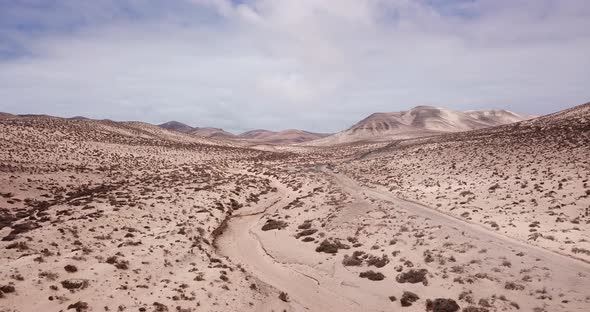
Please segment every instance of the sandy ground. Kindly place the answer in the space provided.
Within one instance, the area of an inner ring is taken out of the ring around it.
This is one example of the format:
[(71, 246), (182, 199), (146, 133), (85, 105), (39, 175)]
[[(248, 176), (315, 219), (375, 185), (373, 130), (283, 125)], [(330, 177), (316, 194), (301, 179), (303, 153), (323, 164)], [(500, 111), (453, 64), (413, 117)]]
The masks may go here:
[(452, 311), (588, 311), (590, 307), (589, 146), (588, 108), (519, 125), (477, 132), (389, 143), (359, 144), (323, 148), (277, 147), (266, 151), (238, 147), (226, 142), (196, 138), (145, 124), (15, 117), (0, 120), (0, 284), (0, 311)]

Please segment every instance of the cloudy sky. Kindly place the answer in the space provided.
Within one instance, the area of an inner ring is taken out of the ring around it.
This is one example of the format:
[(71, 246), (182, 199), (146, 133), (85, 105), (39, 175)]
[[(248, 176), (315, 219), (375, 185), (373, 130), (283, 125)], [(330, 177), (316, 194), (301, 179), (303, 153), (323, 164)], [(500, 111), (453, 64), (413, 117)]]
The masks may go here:
[(139, 120), (156, 123), (177, 120), (195, 126), (214, 126), (237, 132), (258, 128), (276, 129), (297, 128), (326, 132), (339, 131), (375, 111), (400, 111), (419, 105), (434, 105), (457, 109), (502, 108), (525, 113), (544, 114), (590, 101), (590, 2), (583, 0), (201, 0), (0, 0), (0, 111), (128, 120)]

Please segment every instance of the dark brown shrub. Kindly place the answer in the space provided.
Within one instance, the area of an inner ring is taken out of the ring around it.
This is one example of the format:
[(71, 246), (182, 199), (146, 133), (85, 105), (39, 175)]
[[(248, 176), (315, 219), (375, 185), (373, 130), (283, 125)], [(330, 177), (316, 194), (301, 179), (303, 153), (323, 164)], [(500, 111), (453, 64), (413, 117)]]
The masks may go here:
[(383, 267), (389, 263), (389, 259), (387, 255), (382, 255), (382, 257), (379, 257), (371, 255), (366, 261), (369, 266), (374, 266), (378, 268), (382, 268)]
[(285, 292), (280, 292), (279, 297), (279, 299), (285, 302), (289, 302), (289, 298), (287, 293)]
[(384, 279), (386, 277), (381, 273), (370, 270), (361, 273), (358, 275), (362, 278), (366, 278), (372, 281), (380, 281)]
[(414, 293), (408, 291), (404, 291), (400, 300), (400, 303), (402, 307), (407, 307), (412, 305), (412, 303), (417, 302), (415, 301), (419, 300), (419, 296)]
[(427, 278), (426, 276), (428, 272), (426, 269), (410, 269), (409, 271), (401, 273), (396, 277), (396, 281), (399, 283), (411, 283), (413, 284), (418, 283), (422, 283), (425, 285), (429, 284), (428, 283)]
[(465, 308), (463, 308), (462, 312), (489, 312), (489, 310), (485, 308), (481, 307), (469, 306)]
[(337, 253), (339, 249), (348, 249), (351, 248), (347, 245), (340, 242), (339, 240), (335, 240), (331, 241), (327, 239), (326, 239), (316, 248), (316, 252), (332, 253), (333, 254)]
[(288, 223), (284, 222), (285, 221), (269, 219), (262, 228), (262, 231), (276, 230), (276, 229), (280, 230), (288, 226)]
[(73, 273), (78, 271), (77, 267), (73, 265), (72, 265), (69, 264), (64, 267), (65, 271), (70, 272), (68, 273)]
[(69, 279), (71, 280), (67, 280), (61, 281), (62, 288), (63, 287), (71, 291), (79, 290), (87, 288), (89, 284), (88, 280), (84, 279)]
[(426, 310), (428, 311), (439, 312), (455, 312), (459, 310), (460, 306), (453, 300), (451, 299), (437, 298), (433, 300), (428, 299), (426, 302)]
[(87, 303), (85, 302), (78, 301), (78, 302), (69, 305), (67, 309), (69, 310), (71, 309), (75, 309), (76, 311), (77, 312), (81, 312), (89, 310), (87, 309), (89, 308)]
[(505, 289), (510, 290), (524, 290), (525, 287), (522, 285), (512, 282), (506, 282), (505, 285)]
[(0, 291), (4, 293), (14, 293), (15, 291), (15, 287), (11, 285), (3, 285), (5, 286), (0, 286)]
[(306, 229), (296, 234), (296, 238), (299, 238), (305, 236), (309, 236), (314, 234), (319, 230), (315, 229)]
[(311, 221), (307, 221), (298, 226), (298, 229), (302, 229), (302, 230), (306, 229), (310, 229), (312, 225)]

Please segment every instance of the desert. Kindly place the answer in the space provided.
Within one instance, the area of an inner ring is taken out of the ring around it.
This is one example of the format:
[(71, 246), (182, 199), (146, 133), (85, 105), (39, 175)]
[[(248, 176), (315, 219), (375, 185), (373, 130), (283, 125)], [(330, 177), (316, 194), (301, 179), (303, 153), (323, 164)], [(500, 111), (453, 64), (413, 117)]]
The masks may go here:
[(0, 0), (0, 312), (577, 312), (590, 311), (590, 0), (100, 0)]
[(8, 116), (1, 120), (1, 193), (2, 311), (66, 310), (87, 311), (201, 311), (389, 311), (586, 311), (590, 303), (590, 187), (588, 182), (590, 167), (590, 103), (560, 113), (494, 127), (399, 140), (312, 146), (314, 141), (302, 145), (285, 145), (274, 151), (252, 149), (228, 140), (196, 136), (143, 123), (70, 119), (42, 116)]

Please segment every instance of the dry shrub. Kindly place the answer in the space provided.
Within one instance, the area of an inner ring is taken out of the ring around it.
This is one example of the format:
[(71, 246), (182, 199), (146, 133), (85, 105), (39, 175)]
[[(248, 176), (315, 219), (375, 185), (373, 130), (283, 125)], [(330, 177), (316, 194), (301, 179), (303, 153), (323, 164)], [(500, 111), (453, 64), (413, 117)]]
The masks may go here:
[(426, 276), (428, 272), (426, 269), (410, 269), (409, 271), (401, 273), (396, 277), (396, 281), (399, 283), (413, 283), (411, 284), (419, 283), (423, 283), (424, 285), (428, 285), (427, 277)]
[(407, 307), (412, 305), (412, 303), (417, 302), (415, 301), (419, 300), (419, 296), (412, 292), (406, 291), (404, 291), (400, 300), (400, 303), (402, 307)]
[(277, 229), (280, 230), (287, 227), (288, 225), (288, 223), (280, 220), (277, 220), (269, 219), (262, 228), (262, 231), (266, 231), (273, 230)]
[(382, 273), (370, 270), (368, 271), (363, 272), (358, 275), (362, 278), (366, 278), (372, 281), (380, 281), (386, 278), (385, 277)]
[(426, 310), (428, 311), (439, 312), (455, 312), (459, 310), (460, 306), (453, 300), (451, 299), (437, 298), (433, 300), (428, 299), (426, 302)]

